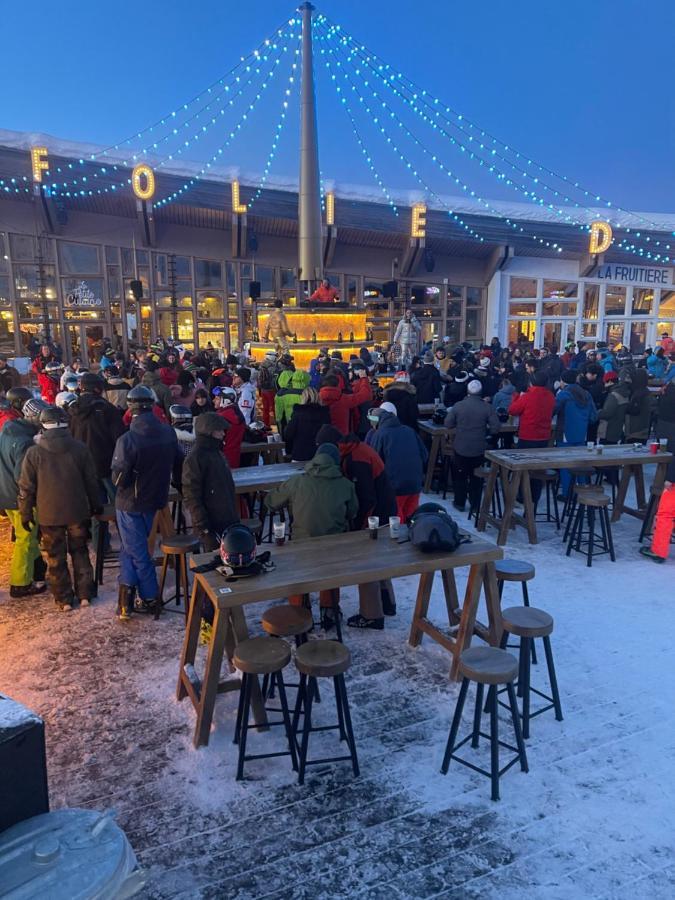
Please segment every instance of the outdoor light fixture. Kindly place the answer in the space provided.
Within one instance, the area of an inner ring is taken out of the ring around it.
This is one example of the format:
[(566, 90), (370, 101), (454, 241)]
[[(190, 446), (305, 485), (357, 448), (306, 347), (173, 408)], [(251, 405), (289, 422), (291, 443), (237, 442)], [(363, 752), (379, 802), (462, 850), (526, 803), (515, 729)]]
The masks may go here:
[(31, 147), (31, 156), (33, 179), (34, 182), (38, 183), (42, 183), (42, 172), (48, 170), (48, 162), (46, 158), (48, 153), (47, 147)]
[(332, 227), (335, 223), (335, 197), (334, 192), (330, 191), (325, 194), (326, 224)]
[(233, 212), (240, 214), (246, 213), (247, 209), (246, 204), (240, 204), (240, 186), (238, 180), (233, 180), (231, 184), (232, 208)]
[(589, 244), (589, 253), (592, 255), (597, 255), (605, 252), (611, 246), (613, 239), (613, 232), (609, 223), (598, 220), (593, 222), (592, 221)]
[[(155, 192), (155, 178), (153, 170), (146, 164), (142, 163), (135, 166), (132, 172), (132, 186), (134, 193), (138, 199), (145, 201), (151, 200)], [(145, 182), (145, 187), (143, 184), (143, 179)]]
[(415, 203), (412, 208), (411, 238), (424, 238), (426, 233), (426, 218), (427, 208), (424, 203)]

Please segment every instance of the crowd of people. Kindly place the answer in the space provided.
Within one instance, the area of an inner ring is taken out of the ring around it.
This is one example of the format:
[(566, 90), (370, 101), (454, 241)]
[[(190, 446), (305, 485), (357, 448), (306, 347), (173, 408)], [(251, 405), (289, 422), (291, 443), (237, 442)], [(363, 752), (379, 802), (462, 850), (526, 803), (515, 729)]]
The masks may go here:
[[(516, 440), (519, 447), (572, 446), (594, 441), (605, 444), (644, 442), (651, 434), (666, 439), (669, 451), (675, 451), (675, 347), (667, 334), (658, 347), (636, 359), (621, 347), (568, 345), (561, 355), (549, 348), (502, 347), (497, 338), (477, 349), (468, 344), (427, 346), (401, 366), (399, 351), (363, 348), (345, 360), (340, 350), (319, 349), (307, 371), (295, 366), (291, 353), (280, 342), (258, 363), (245, 353), (221, 356), (210, 346), (196, 354), (163, 338), (129, 356), (104, 346), (98, 372), (88, 371), (77, 358), (65, 366), (53, 346), (44, 342), (31, 365), (38, 389), (25, 386), (17, 372), (0, 356), (0, 504), (12, 526), (14, 542), (10, 576), (10, 596), (27, 597), (50, 590), (61, 609), (90, 603), (96, 592), (88, 548), (104, 504), (114, 504), (120, 543), (118, 615), (124, 621), (135, 611), (158, 614), (162, 601), (148, 541), (155, 513), (166, 505), (171, 483), (181, 491), (191, 526), (206, 550), (218, 549), (223, 535), (249, 513), (244, 502), (236, 496), (231, 472), (243, 464), (242, 442), (262, 442), (276, 429), (291, 460), (307, 463), (302, 471), (265, 497), (269, 511), (291, 508), (294, 540), (366, 528), (369, 516), (384, 524), (395, 514), (404, 523), (419, 504), (429, 454), (418, 427), (419, 405), (433, 403), (454, 435), (453, 464), (454, 507), (476, 509), (482, 484), (475, 474), (508, 418), (518, 419), (517, 436), (504, 435), (506, 446)], [(350, 626), (380, 630), (397, 609), (392, 582), (380, 582), (359, 588), (360, 611), (347, 620)], [(675, 464), (671, 464), (658, 511), (652, 545), (640, 551), (658, 563), (667, 558), (675, 514)], [(320, 593), (321, 623), (330, 630), (340, 612), (334, 591)], [(650, 377), (661, 385), (659, 395), (647, 389)], [(532, 481), (533, 499), (538, 502), (538, 482)]]

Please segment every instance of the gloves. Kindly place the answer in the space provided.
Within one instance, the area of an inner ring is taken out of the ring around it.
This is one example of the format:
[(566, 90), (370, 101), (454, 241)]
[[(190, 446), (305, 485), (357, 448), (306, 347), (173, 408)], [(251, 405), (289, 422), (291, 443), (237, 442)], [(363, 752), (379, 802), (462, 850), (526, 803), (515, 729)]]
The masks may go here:
[(27, 520), (22, 520), (21, 524), (24, 530), (30, 532), (35, 526), (35, 522), (31, 519)]

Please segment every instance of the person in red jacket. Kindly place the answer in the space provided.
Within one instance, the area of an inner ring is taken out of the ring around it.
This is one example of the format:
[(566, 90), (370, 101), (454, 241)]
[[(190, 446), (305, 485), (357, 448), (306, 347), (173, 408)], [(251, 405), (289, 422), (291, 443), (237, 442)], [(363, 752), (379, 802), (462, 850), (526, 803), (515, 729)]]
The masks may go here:
[(164, 363), (159, 370), (161, 382), (169, 387), (177, 382), (178, 376), (182, 370), (177, 354), (173, 350), (169, 350), (166, 355)]
[[(532, 384), (525, 393), (515, 394), (508, 411), (510, 416), (519, 416), (518, 439), (518, 448), (532, 448), (548, 446), (551, 436), (551, 425), (555, 398), (551, 391), (546, 387), (547, 381), (546, 373), (542, 371), (535, 371), (532, 377)], [(542, 482), (535, 479), (531, 481), (532, 498), (536, 509), (542, 489)]]
[(16, 386), (8, 391), (5, 399), (2, 403), (2, 408), (0, 408), (0, 432), (8, 421), (22, 417), (22, 408), (24, 403), (29, 399), (33, 399), (33, 392), (26, 387), (20, 386)]
[(328, 278), (324, 278), (321, 283), (321, 284), (312, 294), (310, 299), (319, 303), (332, 303), (339, 299), (339, 291), (331, 286), (330, 280)]
[(60, 378), (64, 367), (56, 361), (46, 363), (42, 370), (38, 371), (37, 378), (43, 401), (54, 406), (56, 396), (60, 391)]
[(215, 412), (228, 423), (223, 446), (223, 453), (231, 469), (239, 468), (241, 461), (241, 448), (246, 428), (246, 424), (243, 416), (238, 407), (236, 391), (229, 387), (215, 387), (212, 392), (214, 398)]
[[(152, 411), (155, 417), (163, 424), (169, 424), (169, 421), (162, 407), (156, 403), (152, 406)], [(124, 413), (122, 420), (124, 425), (128, 428), (130, 426), (132, 418), (132, 413), (131, 409), (127, 409)]]
[(372, 389), (365, 369), (359, 371), (359, 379), (353, 383), (353, 394), (346, 394), (340, 387), (338, 377), (332, 374), (326, 375), (319, 392), (321, 402), (329, 409), (331, 423), (343, 435), (355, 430), (351, 427), (350, 418), (351, 411), (363, 404), (372, 400)]

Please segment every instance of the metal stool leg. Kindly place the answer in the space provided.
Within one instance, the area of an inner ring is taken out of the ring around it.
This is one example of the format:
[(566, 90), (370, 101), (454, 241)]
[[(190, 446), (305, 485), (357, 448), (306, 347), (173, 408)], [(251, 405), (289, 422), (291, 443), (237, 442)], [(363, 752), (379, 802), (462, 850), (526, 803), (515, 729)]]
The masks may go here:
[(488, 701), (490, 708), (490, 734), (491, 756), (491, 797), (493, 801), (499, 800), (499, 747), (498, 724), (498, 698), (496, 685), (491, 685), (488, 692)]
[(557, 721), (562, 721), (563, 719), (555, 669), (554, 664), (550, 640), (550, 636), (545, 636), (543, 640), (552, 695), (553, 702)]
[[(523, 600), (524, 606), (528, 607), (530, 606), (528, 589), (527, 586), (527, 582), (523, 581), (522, 586)], [(531, 649), (532, 664), (536, 665), (537, 663), (536, 650), (535, 652), (534, 642), (532, 642)]]
[(478, 683), (477, 686), (472, 739), (471, 745), (474, 749), (479, 747), (480, 728), (483, 702), (484, 686), (482, 683)]
[(528, 763), (520, 723), (516, 697), (512, 681), (507, 684), (507, 689), (515, 736), (520, 759), (521, 771), (525, 772), (529, 771)]
[(530, 638), (525, 638), (521, 637), (521, 648), (523, 648), (523, 675), (524, 681), (522, 694), (523, 716), (523, 720), (522, 731), (524, 740), (529, 738), (530, 708)]
[(357, 756), (356, 747), (347, 694), (346, 687), (343, 674), (339, 674), (336, 679), (337, 685), (341, 698), (342, 709), (348, 744), (349, 744), (353, 770), (355, 777), (360, 776), (360, 770)]
[(241, 689), (244, 693), (244, 698), (242, 714), (242, 719), (240, 725), (239, 748), (238, 762), (236, 780), (242, 780), (243, 776), (244, 762), (246, 747), (248, 727), (248, 723), (250, 712), (250, 705), (252, 681), (253, 676), (244, 673), (242, 687)]
[[(305, 691), (304, 698), (304, 714), (302, 738), (299, 759), (299, 770), (298, 782), (300, 785), (304, 784), (304, 780), (307, 756), (309, 736), (311, 728), (311, 714), (313, 698), (313, 692), (310, 685), (310, 689)], [(313, 679), (309, 678), (310, 684)]]
[(454, 714), (441, 768), (441, 774), (447, 774), (450, 761), (460, 724), (469, 684), (469, 679), (464, 677), (460, 690)]
[(603, 516), (605, 524), (608, 544), (610, 559), (614, 562), (616, 559), (611, 528), (611, 525), (607, 508), (603, 508), (601, 511), (601, 515)]
[(593, 507), (587, 507), (587, 514), (589, 529), (589, 536), (587, 554), (587, 567), (592, 567), (592, 561), (595, 533), (595, 512)]
[(272, 683), (276, 682), (278, 691), (284, 726), (292, 762), (293, 771), (298, 771), (298, 763), (295, 738), (292, 730), (290, 717), (282, 670), (272, 674)]

